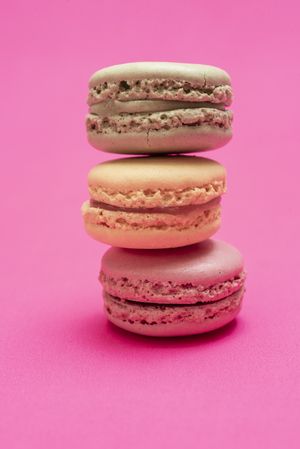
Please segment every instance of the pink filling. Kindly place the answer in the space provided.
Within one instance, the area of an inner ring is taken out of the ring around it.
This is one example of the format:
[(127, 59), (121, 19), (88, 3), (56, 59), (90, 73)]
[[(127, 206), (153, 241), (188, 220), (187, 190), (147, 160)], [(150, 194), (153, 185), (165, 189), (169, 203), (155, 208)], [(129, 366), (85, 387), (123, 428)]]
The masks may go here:
[(169, 304), (189, 304), (213, 302), (224, 298), (234, 293), (243, 287), (245, 280), (245, 273), (242, 272), (230, 279), (209, 286), (205, 286), (200, 283), (197, 285), (191, 283), (179, 284), (172, 282), (151, 282), (147, 280), (131, 280), (126, 277), (119, 278), (117, 279), (106, 275), (102, 270), (99, 279), (105, 291), (112, 296), (129, 301), (135, 301), (148, 303)]

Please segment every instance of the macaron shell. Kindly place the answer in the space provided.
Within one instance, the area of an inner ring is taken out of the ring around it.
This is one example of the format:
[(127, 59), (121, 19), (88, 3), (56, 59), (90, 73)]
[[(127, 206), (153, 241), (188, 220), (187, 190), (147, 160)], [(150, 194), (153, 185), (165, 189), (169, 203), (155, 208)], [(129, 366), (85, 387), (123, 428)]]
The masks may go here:
[[(194, 156), (154, 156), (150, 157), (137, 157), (116, 159), (99, 164), (93, 167), (88, 174), (88, 183), (91, 190), (91, 195), (98, 187), (102, 187), (113, 194), (118, 192), (123, 193), (128, 193), (142, 190), (146, 190), (147, 195), (155, 194), (155, 190), (168, 190), (177, 191), (183, 195), (185, 189), (205, 186), (216, 181), (225, 181), (226, 175), (225, 167), (216, 161), (206, 158)], [(164, 201), (163, 207), (167, 201)]]
[(167, 280), (163, 281), (150, 281), (147, 279), (142, 279), (136, 280), (130, 279), (125, 275), (121, 277), (111, 277), (101, 270), (99, 276), (99, 280), (103, 287), (103, 290), (110, 295), (120, 299), (147, 303), (168, 305), (206, 303), (218, 301), (234, 293), (243, 287), (246, 275), (244, 271), (222, 282), (215, 283), (207, 287), (201, 284), (172, 282)]
[(231, 128), (226, 129), (216, 126), (202, 125), (200, 126), (185, 126), (178, 128), (172, 128), (168, 130), (150, 130), (143, 132), (129, 132), (120, 134), (113, 132), (105, 134), (92, 131), (88, 131), (88, 142), (95, 148), (109, 153), (126, 154), (167, 154), (186, 153), (203, 151), (217, 149), (227, 144), (232, 139), (232, 132)]
[[(160, 101), (181, 102), (187, 101), (191, 103), (209, 103), (210, 105), (229, 106), (232, 101), (232, 89), (230, 85), (221, 85), (208, 87), (203, 85), (202, 81), (198, 81), (190, 82), (186, 80), (160, 79), (141, 79), (137, 80), (107, 81), (89, 89), (88, 104), (91, 107), (96, 104), (103, 103), (101, 104), (109, 103), (114, 100), (126, 102), (147, 100), (151, 101), (156, 100)], [(134, 112), (141, 112), (139, 105), (135, 104), (132, 106), (138, 106)]]
[(190, 226), (183, 230), (179, 230), (171, 226), (161, 229), (137, 227), (116, 229), (89, 222), (85, 219), (85, 230), (95, 240), (117, 247), (125, 248), (146, 249), (171, 248), (179, 247), (193, 244), (207, 239), (214, 235), (220, 226), (220, 206), (217, 206), (215, 211), (209, 220), (203, 217), (203, 224), (196, 226)]
[(211, 304), (194, 305), (185, 307), (183, 306), (167, 306), (163, 307), (159, 306), (140, 305), (139, 303), (122, 302), (104, 293), (104, 302), (106, 315), (109, 321), (123, 329), (135, 333), (148, 336), (164, 337), (173, 336), (181, 336), (199, 334), (217, 329), (227, 324), (235, 318), (240, 311), (244, 290), (240, 289), (239, 291), (224, 299)]
[(241, 273), (244, 268), (244, 261), (240, 252), (233, 246), (223, 241), (210, 239), (194, 245), (166, 250), (145, 251), (128, 250), (120, 248), (111, 248), (107, 250), (102, 259), (101, 268), (107, 277), (118, 279), (124, 277), (133, 282), (139, 281), (160, 282), (169, 282), (176, 285), (187, 284), (200, 285), (204, 288), (208, 288), (216, 284), (221, 283), (233, 278)]
[(229, 75), (223, 70), (213, 66), (198, 64), (194, 64), (170, 62), (151, 62), (138, 62), (115, 65), (101, 69), (93, 74), (89, 82), (89, 87), (95, 87), (99, 82), (112, 81), (147, 79), (155, 78), (160, 79), (168, 78), (169, 79), (184, 80), (192, 82), (196, 81), (200, 83), (204, 86), (216, 86), (226, 84), (230, 85), (231, 83)]

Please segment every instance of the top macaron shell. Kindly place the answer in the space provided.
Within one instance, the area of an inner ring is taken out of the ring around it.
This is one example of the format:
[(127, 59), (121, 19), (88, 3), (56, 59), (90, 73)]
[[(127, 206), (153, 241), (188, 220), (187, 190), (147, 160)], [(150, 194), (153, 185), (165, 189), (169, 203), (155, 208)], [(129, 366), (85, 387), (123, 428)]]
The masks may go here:
[(206, 287), (225, 281), (239, 274), (243, 269), (244, 262), (241, 254), (234, 246), (222, 241), (209, 239), (198, 244), (175, 249), (139, 250), (116, 248), (110, 248), (104, 255), (102, 261), (102, 269), (106, 274), (117, 278), (126, 277), (130, 279), (138, 280), (142, 279), (154, 282), (161, 281), (168, 281), (185, 284), (190, 282), (195, 285), (200, 284)]
[(231, 103), (232, 97), (231, 82), (228, 74), (223, 70), (208, 65), (159, 62), (142, 62), (117, 65), (102, 69), (94, 74), (90, 79), (88, 101), (90, 112), (87, 118), (88, 141), (98, 149), (110, 152), (134, 154), (169, 153), (186, 152), (217, 148), (230, 141), (232, 114), (226, 109)]
[(124, 158), (107, 161), (93, 167), (88, 174), (89, 191), (92, 199), (104, 202), (111, 205), (121, 207), (165, 207), (205, 203), (223, 194), (226, 189), (226, 171), (224, 166), (211, 159), (193, 156), (175, 156), (167, 157), (154, 156), (152, 157), (142, 157)]
[(162, 79), (167, 78), (177, 80), (183, 80), (196, 83), (203, 87), (212, 87), (226, 85), (231, 85), (231, 81), (227, 72), (219, 68), (210, 65), (167, 62), (135, 62), (133, 63), (120, 64), (101, 69), (93, 74), (89, 81), (89, 88), (97, 87), (98, 84), (103, 82), (129, 80), (139, 80), (140, 78), (149, 79)]
[(203, 300), (203, 293), (208, 289), (212, 289), (204, 296), (204, 301), (212, 301), (220, 299), (242, 288), (244, 281), (244, 263), (242, 255), (236, 248), (222, 241), (208, 239), (198, 244), (169, 250), (145, 250), (141, 251), (117, 248), (111, 248), (103, 255), (100, 278), (106, 292), (122, 299), (156, 303), (194, 303)]

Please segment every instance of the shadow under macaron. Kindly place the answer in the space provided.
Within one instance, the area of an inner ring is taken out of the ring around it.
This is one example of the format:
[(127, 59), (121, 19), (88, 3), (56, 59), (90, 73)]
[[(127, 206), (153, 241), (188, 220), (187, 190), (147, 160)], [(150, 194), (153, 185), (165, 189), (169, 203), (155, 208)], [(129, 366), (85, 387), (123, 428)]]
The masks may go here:
[(75, 338), (90, 349), (101, 350), (106, 346), (105, 351), (110, 351), (114, 353), (123, 352), (125, 348), (128, 349), (132, 346), (145, 350), (145, 348), (151, 349), (172, 348), (185, 348), (198, 346), (201, 347), (229, 340), (233, 337), (236, 338), (236, 334), (243, 332), (245, 325), (244, 321), (240, 316), (224, 326), (218, 329), (205, 333), (186, 336), (174, 337), (155, 337), (145, 336), (129, 332), (119, 328), (110, 322), (102, 315), (94, 315), (81, 322), (77, 330), (73, 329), (77, 334)]

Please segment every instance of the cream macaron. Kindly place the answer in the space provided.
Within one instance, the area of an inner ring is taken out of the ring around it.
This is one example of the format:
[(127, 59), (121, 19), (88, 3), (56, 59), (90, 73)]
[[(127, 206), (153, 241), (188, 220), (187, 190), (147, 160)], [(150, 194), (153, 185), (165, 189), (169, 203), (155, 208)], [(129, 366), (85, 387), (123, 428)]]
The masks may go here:
[(205, 240), (213, 235), (219, 229), (221, 208), (220, 204), (221, 196), (226, 191), (226, 174), (225, 169), (221, 164), (209, 159), (193, 156), (152, 156), (117, 159), (96, 165), (89, 173), (88, 180), (90, 199), (83, 204), (82, 211), (86, 231), (93, 238), (104, 243), (124, 248), (151, 249), (181, 247)]
[(217, 148), (226, 144), (232, 137), (231, 123), (233, 114), (228, 108), (232, 100), (231, 78), (224, 70), (208, 65), (161, 62), (135, 62), (108, 67), (96, 72), (90, 79), (88, 100), (89, 112), (86, 121), (88, 140), (96, 148), (107, 152), (137, 154), (192, 152)]

